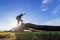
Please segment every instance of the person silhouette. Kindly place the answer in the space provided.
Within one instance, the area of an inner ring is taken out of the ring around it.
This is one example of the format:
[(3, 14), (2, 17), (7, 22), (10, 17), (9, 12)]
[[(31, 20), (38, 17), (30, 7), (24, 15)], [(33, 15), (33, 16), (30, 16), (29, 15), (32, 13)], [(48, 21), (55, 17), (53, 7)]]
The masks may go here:
[(18, 25), (20, 21), (22, 25), (23, 22), (22, 17), (23, 16), (26, 14), (24, 12), (24, 14), (22, 13), (16, 17), (16, 19), (18, 24), (16, 25)]

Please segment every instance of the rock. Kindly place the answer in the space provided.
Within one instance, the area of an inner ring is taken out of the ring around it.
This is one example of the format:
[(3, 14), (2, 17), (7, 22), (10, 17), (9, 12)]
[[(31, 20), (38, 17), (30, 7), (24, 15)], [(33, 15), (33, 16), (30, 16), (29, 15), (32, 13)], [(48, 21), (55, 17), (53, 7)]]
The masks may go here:
[(51, 31), (55, 31), (60, 30), (60, 26), (53, 26), (43, 25), (39, 25), (28, 23), (23, 23), (23, 24), (16, 26), (15, 30), (13, 31), (20, 31), (21, 32), (25, 30), (26, 29), (30, 28), (38, 30), (42, 30)]

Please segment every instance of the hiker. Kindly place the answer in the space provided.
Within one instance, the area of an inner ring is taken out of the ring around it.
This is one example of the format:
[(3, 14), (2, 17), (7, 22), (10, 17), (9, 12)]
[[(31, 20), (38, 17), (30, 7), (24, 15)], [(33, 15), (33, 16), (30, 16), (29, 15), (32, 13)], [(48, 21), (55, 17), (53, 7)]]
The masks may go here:
[(16, 18), (18, 25), (20, 21), (22, 25), (22, 22), (23, 24), (22, 16), (26, 15), (22, 13), (16, 17)]

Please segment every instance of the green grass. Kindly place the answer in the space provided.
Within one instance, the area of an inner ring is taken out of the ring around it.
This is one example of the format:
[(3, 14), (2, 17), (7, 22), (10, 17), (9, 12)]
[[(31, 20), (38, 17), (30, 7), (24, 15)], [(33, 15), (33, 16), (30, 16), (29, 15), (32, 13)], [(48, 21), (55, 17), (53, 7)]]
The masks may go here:
[[(60, 31), (41, 31), (39, 32), (20, 32), (22, 33), (18, 32), (17, 31), (16, 36), (19, 36), (16, 38), (20, 38), (21, 40), (34, 40), (32, 39), (36, 40), (35, 39), (37, 40), (41, 38), (41, 40), (44, 39), (45, 36), (48, 40), (48, 37), (51, 38), (53, 37), (58, 39), (59, 37), (60, 39)], [(23, 38), (24, 38), (25, 39), (23, 39)]]
[[(0, 36), (3, 35), (1, 36), (8, 34), (11, 36), (8, 38), (1, 38), (0, 40), (15, 40), (15, 38), (17, 38), (23, 40), (34, 40), (37, 39), (35, 40), (42, 39), (40, 40), (44, 39), (44, 35), (47, 39), (47, 35), (48, 37), (51, 36), (50, 38), (53, 37), (57, 36), (55, 37), (60, 38), (60, 31), (41, 31), (39, 32), (0, 32)], [(41, 37), (43, 38), (38, 38)]]
[(41, 36), (46, 35), (51, 35), (49, 34), (54, 35), (60, 35), (60, 31), (42, 31), (38, 32), (17, 32), (16, 34), (28, 35), (30, 34), (33, 35), (43, 35)]

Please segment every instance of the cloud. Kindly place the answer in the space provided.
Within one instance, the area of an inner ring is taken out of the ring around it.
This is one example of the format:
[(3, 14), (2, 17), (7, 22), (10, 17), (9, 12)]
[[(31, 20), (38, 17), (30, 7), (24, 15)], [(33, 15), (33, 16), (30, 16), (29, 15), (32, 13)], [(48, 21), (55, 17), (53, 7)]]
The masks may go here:
[(43, 5), (40, 7), (41, 12), (42, 11), (43, 12), (48, 10), (48, 8)]
[(52, 0), (43, 0), (42, 3), (43, 4), (48, 4), (52, 2)]
[(60, 6), (59, 5), (52, 10), (51, 11), (52, 14), (54, 15), (58, 13), (60, 9)]
[(53, 9), (53, 14), (55, 14), (59, 11), (56, 9), (54, 11)]
[(43, 8), (42, 10), (43, 12), (49, 10), (47, 8)]
[(56, 26), (60, 26), (60, 18), (56, 18), (56, 19), (51, 20), (44, 23), (42, 24), (45, 25), (49, 25)]
[(42, 3), (43, 4), (49, 3), (48, 2), (48, 0), (43, 0)]
[(48, 7), (47, 6), (53, 1), (51, 0), (43, 0), (41, 3), (40, 11), (41, 10), (43, 12), (48, 10)]

